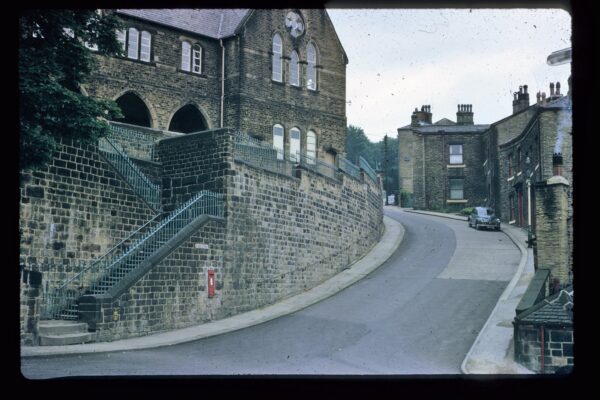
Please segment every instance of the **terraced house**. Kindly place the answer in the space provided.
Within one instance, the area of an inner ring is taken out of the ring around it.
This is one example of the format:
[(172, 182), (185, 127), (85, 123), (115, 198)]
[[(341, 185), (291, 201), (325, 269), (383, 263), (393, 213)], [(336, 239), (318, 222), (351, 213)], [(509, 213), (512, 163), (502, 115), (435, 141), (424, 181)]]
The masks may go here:
[(124, 50), (124, 57), (96, 56), (99, 65), (82, 89), (91, 97), (116, 100), (125, 118), (111, 122), (112, 134), (93, 147), (66, 141), (47, 169), (22, 172), (20, 190), (21, 335), (23, 344), (79, 343), (89, 340), (112, 340), (194, 325), (264, 306), (319, 284), (361, 257), (380, 238), (383, 218), (380, 179), (365, 161), (357, 167), (345, 159), (345, 82), (348, 59), (325, 10), (291, 9), (265, 10), (171, 10), (115, 10), (126, 28), (115, 33)]

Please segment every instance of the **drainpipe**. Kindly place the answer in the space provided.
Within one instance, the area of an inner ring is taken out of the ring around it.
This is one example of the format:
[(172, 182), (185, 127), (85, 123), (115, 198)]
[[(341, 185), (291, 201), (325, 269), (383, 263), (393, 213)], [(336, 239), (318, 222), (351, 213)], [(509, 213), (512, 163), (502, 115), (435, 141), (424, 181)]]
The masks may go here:
[(225, 77), (224, 74), (225, 70), (224, 61), (225, 55), (225, 51), (222, 38), (221, 40), (220, 38), (220, 44), (222, 52), (222, 58), (221, 79), (221, 97), (220, 118), (220, 127), (223, 128), (224, 122), (224, 81)]
[(543, 325), (541, 326), (540, 327), (541, 347), (540, 353), (541, 357), (541, 361), (540, 372), (541, 373), (543, 374), (545, 369), (544, 350), (544, 329)]
[(425, 208), (429, 208), (428, 207), (425, 188), (426, 190), (425, 175), (425, 152), (424, 148), (425, 146), (424, 135), (422, 135), (422, 177), (423, 195), (423, 199), (425, 207)]

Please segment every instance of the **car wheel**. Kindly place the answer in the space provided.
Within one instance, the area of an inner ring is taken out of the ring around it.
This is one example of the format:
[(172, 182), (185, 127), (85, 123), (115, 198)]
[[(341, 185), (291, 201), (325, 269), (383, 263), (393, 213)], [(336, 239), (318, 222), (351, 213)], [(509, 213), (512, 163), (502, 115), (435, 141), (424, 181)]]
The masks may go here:
[(473, 227), (472, 226), (471, 221), (470, 223), (470, 219), (469, 218), (468, 223), (469, 228)]
[(480, 227), (477, 221), (475, 224), (475, 228), (476, 230), (480, 230)]

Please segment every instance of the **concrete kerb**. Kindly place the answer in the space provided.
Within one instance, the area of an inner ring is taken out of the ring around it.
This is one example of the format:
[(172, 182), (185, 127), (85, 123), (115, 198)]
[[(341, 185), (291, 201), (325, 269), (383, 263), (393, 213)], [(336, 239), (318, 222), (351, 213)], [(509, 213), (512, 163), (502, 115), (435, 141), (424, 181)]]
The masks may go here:
[[(495, 318), (495, 315), (500, 305), (506, 301), (520, 279), (527, 262), (528, 254), (527, 250), (523, 245), (513, 230), (514, 228), (510, 227), (509, 229), (502, 229), (503, 233), (508, 236), (511, 241), (518, 247), (521, 253), (520, 261), (517, 270), (515, 274), (503, 292), (487, 320), (474, 342), (462, 363), (461, 364), (461, 370), (463, 374), (473, 374), (467, 368), (466, 366), (474, 350), (480, 343), (481, 339), (486, 333), (487, 328)], [(467, 218), (449, 214), (412, 210), (404, 210), (404, 211), (421, 214), (430, 215), (466, 221)]]
[(91, 353), (126, 351), (162, 347), (183, 343), (230, 332), (260, 324), (279, 317), (291, 314), (323, 300), (354, 284), (365, 277), (387, 261), (400, 245), (404, 237), (405, 230), (401, 224), (389, 217), (384, 216), (384, 223), (385, 229), (379, 242), (375, 244), (367, 254), (340, 273), (319, 285), (305, 292), (272, 305), (228, 318), (196, 326), (140, 337), (109, 342), (62, 346), (39, 346), (33, 347), (21, 346), (21, 357), (50, 356)]

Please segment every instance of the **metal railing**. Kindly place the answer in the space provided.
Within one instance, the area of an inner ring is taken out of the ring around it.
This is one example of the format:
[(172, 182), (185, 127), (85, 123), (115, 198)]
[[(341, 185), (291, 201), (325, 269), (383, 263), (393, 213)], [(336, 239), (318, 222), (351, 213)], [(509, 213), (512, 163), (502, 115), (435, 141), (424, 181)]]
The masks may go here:
[(290, 176), (293, 176), (293, 171), (294, 163), (290, 162), (289, 154), (285, 154), (282, 150), (275, 148), (270, 144), (257, 139), (253, 138), (246, 134), (236, 132), (234, 136), (234, 159), (240, 161), (244, 162), (256, 167), (270, 171)]
[(338, 159), (339, 168), (344, 172), (349, 175), (359, 180), (361, 179), (360, 168), (355, 165), (349, 161), (345, 158), (340, 156)]
[(340, 173), (337, 167), (331, 164), (325, 162), (316, 158), (310, 156), (304, 153), (299, 153), (295, 156), (300, 160), (300, 165), (307, 169), (311, 170), (317, 173), (335, 180), (341, 180)]
[(368, 162), (361, 156), (359, 158), (359, 167), (375, 182), (377, 182), (377, 176), (376, 172), (372, 169)]
[(205, 215), (223, 217), (224, 213), (223, 200), (223, 195), (207, 191), (201, 191), (195, 196), (160, 222), (157, 226), (142, 234), (126, 249), (111, 256), (107, 253), (106, 257), (99, 258), (88, 265), (80, 272), (56, 289), (48, 291), (46, 295), (45, 308), (42, 314), (46, 317), (68, 319), (77, 319), (77, 300), (80, 296), (88, 294), (101, 294), (105, 293), (134, 270), (179, 232), (183, 228), (200, 216)]
[(161, 191), (160, 186), (153, 183), (150, 180), (133, 162), (128, 156), (126, 152), (120, 144), (108, 137), (99, 139), (98, 146), (101, 152), (104, 156), (123, 178), (133, 189), (153, 210), (157, 211), (161, 210)]

